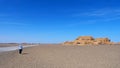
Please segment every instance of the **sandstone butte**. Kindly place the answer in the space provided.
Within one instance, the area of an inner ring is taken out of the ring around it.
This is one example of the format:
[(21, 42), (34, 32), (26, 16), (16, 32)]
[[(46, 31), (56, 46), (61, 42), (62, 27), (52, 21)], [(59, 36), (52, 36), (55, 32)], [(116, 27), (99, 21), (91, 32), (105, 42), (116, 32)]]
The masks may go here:
[(112, 43), (110, 39), (106, 37), (107, 38), (96, 38), (96, 39), (91, 36), (81, 36), (79, 37), (73, 41), (69, 42), (71, 41), (67, 41), (62, 44), (67, 45), (114, 45), (115, 43), (113, 41)]

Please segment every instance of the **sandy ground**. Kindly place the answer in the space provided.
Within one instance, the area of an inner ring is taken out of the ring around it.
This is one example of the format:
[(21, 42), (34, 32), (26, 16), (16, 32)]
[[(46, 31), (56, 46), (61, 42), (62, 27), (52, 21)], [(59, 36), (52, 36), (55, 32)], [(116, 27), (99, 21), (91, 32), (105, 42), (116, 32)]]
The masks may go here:
[(19, 55), (17, 51), (6, 52), (0, 53), (0, 68), (120, 68), (120, 45), (109, 45), (93, 46), (69, 46), (53, 45), (39, 45), (41, 46), (37, 46), (25, 48), (22, 55)]
[[(18, 46), (20, 44), (14, 43), (0, 43), (0, 47), (9, 47), (14, 46)], [(35, 45), (33, 44), (21, 44), (24, 46)], [(37, 45), (39, 44), (34, 44)]]
[(18, 46), (18, 44), (14, 44), (4, 43), (0, 43), (0, 47), (7, 47), (14, 46)]
[[(0, 47), (0, 54), (2, 52), (11, 51), (18, 50), (18, 45), (16, 46), (11, 46), (13, 45), (7, 47), (7, 46)], [(23, 45), (23, 48), (35, 46), (39, 46), (37, 45)]]

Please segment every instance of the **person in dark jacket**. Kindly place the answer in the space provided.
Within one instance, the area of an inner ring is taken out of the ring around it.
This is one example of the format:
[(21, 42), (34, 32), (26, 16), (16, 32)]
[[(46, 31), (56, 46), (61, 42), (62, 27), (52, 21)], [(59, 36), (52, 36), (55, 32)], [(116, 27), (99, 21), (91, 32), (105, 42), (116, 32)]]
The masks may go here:
[(19, 50), (19, 54), (22, 54), (23, 48), (22, 44), (19, 44), (19, 48), (18, 46)]

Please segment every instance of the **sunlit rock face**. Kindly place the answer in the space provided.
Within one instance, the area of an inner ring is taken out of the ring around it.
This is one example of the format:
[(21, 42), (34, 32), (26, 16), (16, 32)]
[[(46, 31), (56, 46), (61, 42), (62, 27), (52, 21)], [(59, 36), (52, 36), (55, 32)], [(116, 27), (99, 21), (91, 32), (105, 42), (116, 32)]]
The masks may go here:
[(110, 45), (115, 43), (113, 42), (111, 42), (111, 40), (107, 38), (96, 38), (96, 39), (91, 36), (81, 36), (79, 37), (73, 41), (69, 42), (69, 41), (64, 42), (63, 44), (68, 45)]

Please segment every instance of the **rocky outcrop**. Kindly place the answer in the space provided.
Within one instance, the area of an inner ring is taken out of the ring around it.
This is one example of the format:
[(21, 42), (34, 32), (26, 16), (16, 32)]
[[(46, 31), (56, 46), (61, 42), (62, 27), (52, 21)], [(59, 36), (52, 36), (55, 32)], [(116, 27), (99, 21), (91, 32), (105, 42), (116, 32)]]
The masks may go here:
[(110, 39), (106, 38), (96, 38), (95, 41), (98, 42), (100, 43), (98, 44), (110, 44)]
[(106, 44), (107, 45), (111, 45), (115, 43), (111, 42), (111, 40), (107, 38), (97, 38), (95, 40), (92, 36), (81, 36), (79, 37), (73, 41), (72, 42), (68, 42), (68, 41), (63, 43), (66, 45), (105, 45)]

